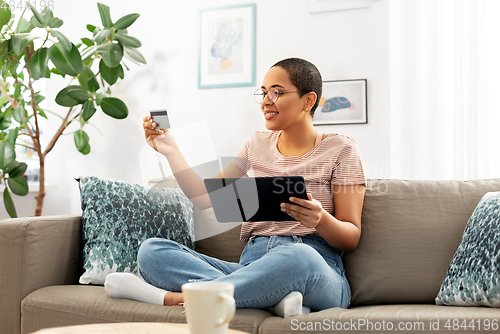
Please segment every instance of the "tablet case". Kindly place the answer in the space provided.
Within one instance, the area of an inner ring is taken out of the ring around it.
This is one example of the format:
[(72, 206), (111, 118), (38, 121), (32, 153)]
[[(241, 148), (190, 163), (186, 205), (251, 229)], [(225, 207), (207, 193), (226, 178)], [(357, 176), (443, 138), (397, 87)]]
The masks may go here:
[(209, 178), (204, 180), (206, 188), (210, 198), (214, 212), (218, 222), (241, 222), (264, 221), (297, 221), (284, 212), (281, 211), (280, 204), (284, 202), (290, 203), (289, 197), (295, 197), (307, 199), (307, 194), (304, 180), (302, 176), (285, 176), (281, 177), (253, 177), (231, 178)]

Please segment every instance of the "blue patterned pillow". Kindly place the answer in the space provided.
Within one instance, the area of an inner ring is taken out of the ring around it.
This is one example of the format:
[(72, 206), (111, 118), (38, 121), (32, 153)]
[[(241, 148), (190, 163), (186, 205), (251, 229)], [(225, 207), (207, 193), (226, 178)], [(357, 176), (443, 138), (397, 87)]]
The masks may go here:
[(474, 211), (468, 222), (459, 246), (450, 265), (436, 300), (437, 305), (478, 306), (485, 306), (500, 307), (500, 192), (491, 192), (484, 195)]
[(194, 232), (193, 205), (180, 189), (171, 188), (159, 189), (126, 182), (90, 176), (77, 178), (79, 182), (81, 198), (83, 233), (83, 249), (84, 273), (79, 280), (81, 284), (103, 284), (107, 275), (113, 272), (130, 272), (138, 275), (136, 259), (139, 246), (144, 240), (154, 237), (161, 237), (179, 242), (194, 249)]

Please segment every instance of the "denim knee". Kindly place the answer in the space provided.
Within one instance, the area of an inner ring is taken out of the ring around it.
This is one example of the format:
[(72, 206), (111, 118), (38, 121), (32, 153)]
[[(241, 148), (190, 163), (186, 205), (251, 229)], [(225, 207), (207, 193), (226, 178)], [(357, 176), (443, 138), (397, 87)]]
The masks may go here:
[(314, 272), (317, 268), (318, 261), (323, 261), (322, 257), (315, 249), (310, 246), (306, 245), (302, 243), (290, 243), (276, 248), (271, 251), (280, 252), (284, 256), (283, 263), (290, 266), (292, 270), (296, 271), (307, 272), (307, 273)]
[(170, 247), (175, 245), (175, 242), (170, 240), (159, 238), (151, 238), (142, 242), (140, 246), (138, 251), (137, 260), (138, 266), (140, 271), (145, 271), (147, 272), (149, 268), (155, 268), (158, 264), (159, 259), (158, 254), (158, 250)]

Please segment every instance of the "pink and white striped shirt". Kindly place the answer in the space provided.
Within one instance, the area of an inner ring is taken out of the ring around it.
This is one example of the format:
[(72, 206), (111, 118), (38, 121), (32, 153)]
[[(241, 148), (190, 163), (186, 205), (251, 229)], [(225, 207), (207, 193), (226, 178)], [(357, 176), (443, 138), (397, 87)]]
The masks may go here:
[[(233, 163), (248, 175), (254, 177), (287, 176), (301, 175), (305, 180), (307, 192), (311, 193), (312, 197), (321, 202), (324, 209), (333, 215), (334, 209), (332, 185), (366, 185), (366, 179), (364, 169), (364, 164), (355, 141), (347, 136), (329, 133), (322, 141), (322, 134), (318, 133), (315, 147), (304, 155), (287, 157), (281, 154), (277, 147), (281, 131), (257, 131), (238, 153)], [(242, 224), (240, 239), (246, 242), (251, 235), (283, 235), (288, 236), (293, 235), (302, 236), (315, 233), (316, 229), (307, 227), (296, 221), (290, 222), (246, 222)]]

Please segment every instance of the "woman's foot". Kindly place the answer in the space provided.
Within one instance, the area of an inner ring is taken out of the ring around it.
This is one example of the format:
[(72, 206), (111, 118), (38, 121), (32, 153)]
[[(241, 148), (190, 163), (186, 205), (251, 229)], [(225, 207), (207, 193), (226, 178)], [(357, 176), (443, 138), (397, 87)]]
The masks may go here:
[(164, 303), (165, 306), (172, 306), (179, 305), (184, 303), (183, 295), (182, 293), (174, 292), (170, 292), (167, 294), (165, 294), (163, 303)]
[(106, 276), (105, 289), (110, 296), (116, 298), (124, 298), (157, 305), (165, 305), (166, 296), (171, 294), (164, 290), (149, 284), (140, 278), (130, 273), (113, 273)]
[(306, 314), (310, 313), (310, 309), (307, 307), (302, 305), (303, 297), (301, 293), (297, 291), (293, 291), (284, 297), (279, 303), (274, 306), (269, 308), (270, 311), (279, 316), (284, 318), (289, 317)]

